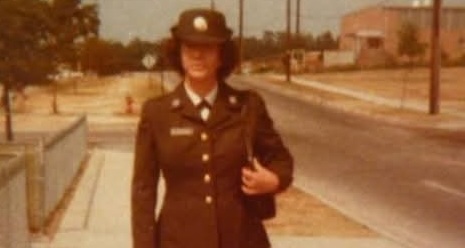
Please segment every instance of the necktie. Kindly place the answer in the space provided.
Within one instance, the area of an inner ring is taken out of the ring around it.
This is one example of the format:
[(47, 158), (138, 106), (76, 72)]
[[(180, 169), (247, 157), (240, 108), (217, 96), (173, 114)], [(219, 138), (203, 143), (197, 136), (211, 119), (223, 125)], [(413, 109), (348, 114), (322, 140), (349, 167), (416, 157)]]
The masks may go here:
[(202, 100), (197, 106), (198, 110), (199, 109), (202, 120), (207, 121), (208, 117), (209, 117), (210, 111), (211, 106), (210, 105), (206, 100)]

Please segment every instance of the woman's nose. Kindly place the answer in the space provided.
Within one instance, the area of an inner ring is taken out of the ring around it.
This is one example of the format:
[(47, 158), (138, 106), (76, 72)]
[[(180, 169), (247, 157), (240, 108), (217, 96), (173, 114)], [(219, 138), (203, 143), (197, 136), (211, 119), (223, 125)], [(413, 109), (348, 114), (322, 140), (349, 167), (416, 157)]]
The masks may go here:
[(192, 52), (191, 54), (193, 58), (200, 58), (202, 53), (199, 49), (194, 49), (190, 52)]

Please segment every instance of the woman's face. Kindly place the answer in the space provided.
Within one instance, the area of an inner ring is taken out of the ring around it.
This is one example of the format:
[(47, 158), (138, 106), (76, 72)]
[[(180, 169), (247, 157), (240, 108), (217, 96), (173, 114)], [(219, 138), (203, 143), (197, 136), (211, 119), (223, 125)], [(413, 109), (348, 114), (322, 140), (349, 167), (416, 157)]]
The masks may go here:
[(182, 42), (181, 45), (181, 60), (185, 75), (190, 81), (199, 81), (216, 80), (217, 69), (218, 69), (221, 63), (220, 58), (220, 46), (216, 44), (197, 44)]

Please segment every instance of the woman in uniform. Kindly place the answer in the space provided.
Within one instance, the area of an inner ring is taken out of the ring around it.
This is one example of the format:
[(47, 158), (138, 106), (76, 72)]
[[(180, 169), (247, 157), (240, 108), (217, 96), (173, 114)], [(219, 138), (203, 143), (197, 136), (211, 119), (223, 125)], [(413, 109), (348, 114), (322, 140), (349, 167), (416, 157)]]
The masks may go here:
[[(182, 81), (173, 92), (144, 103), (136, 136), (134, 171), (132, 186), (132, 231), (134, 248), (267, 248), (271, 245), (261, 220), (274, 216), (273, 195), (286, 189), (292, 181), (293, 159), (275, 129), (261, 97), (253, 91), (242, 91), (231, 88), (225, 81), (237, 64), (237, 50), (231, 38), (231, 31), (226, 25), (223, 13), (208, 9), (190, 9), (183, 12), (171, 30), (172, 36), (166, 51), (168, 61), (181, 75)], [(162, 203), (157, 201), (157, 188), (161, 173), (165, 179), (166, 187)], [(159, 216), (155, 219), (154, 210), (157, 204), (163, 204)]]

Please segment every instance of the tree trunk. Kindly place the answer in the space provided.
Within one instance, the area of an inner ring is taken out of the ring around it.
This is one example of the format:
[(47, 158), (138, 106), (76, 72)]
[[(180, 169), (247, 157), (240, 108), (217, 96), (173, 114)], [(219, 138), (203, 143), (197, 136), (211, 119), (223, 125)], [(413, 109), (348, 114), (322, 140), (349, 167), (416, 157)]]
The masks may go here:
[(12, 123), (11, 118), (11, 113), (10, 98), (9, 93), (10, 95), (10, 86), (8, 82), (6, 82), (4, 83), (3, 92), (3, 96), (2, 98), (4, 102), (3, 101), (3, 105), (5, 108), (5, 115), (6, 119), (5, 124), (5, 129), (7, 141), (13, 141)]
[(58, 95), (58, 87), (57, 82), (53, 82), (54, 86), (53, 92), (52, 107), (53, 114), (57, 114), (59, 113), (58, 106), (57, 93)]

